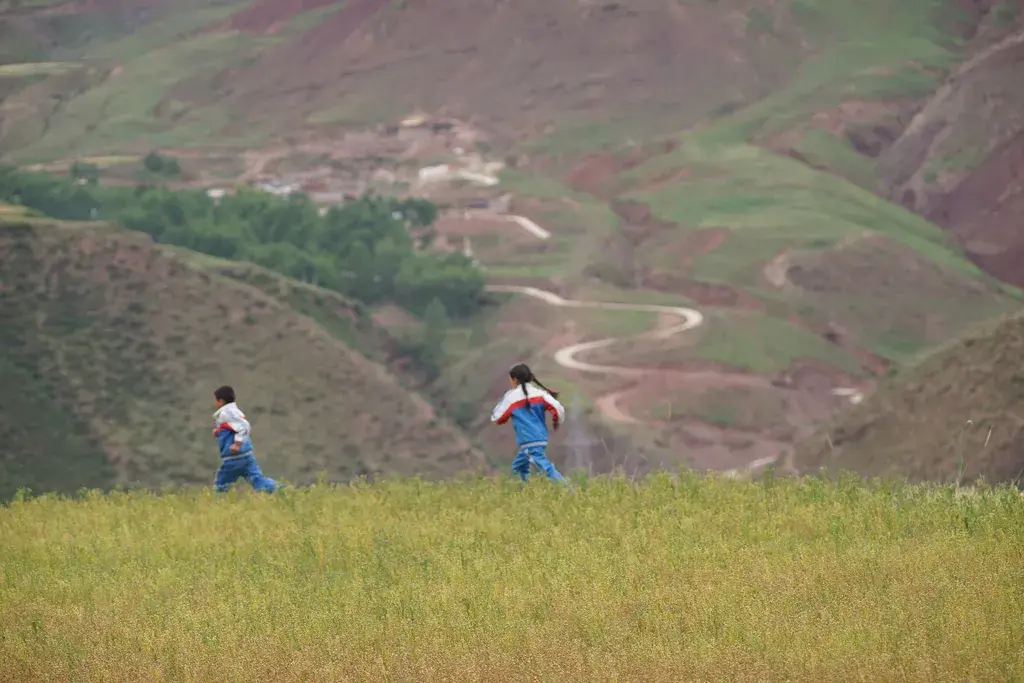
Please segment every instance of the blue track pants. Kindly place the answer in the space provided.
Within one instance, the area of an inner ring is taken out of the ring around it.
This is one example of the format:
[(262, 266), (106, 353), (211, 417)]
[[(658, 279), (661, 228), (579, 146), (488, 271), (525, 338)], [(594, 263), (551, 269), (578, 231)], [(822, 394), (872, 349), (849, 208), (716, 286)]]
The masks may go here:
[(532, 464), (541, 470), (551, 479), (557, 481), (564, 481), (563, 477), (546, 456), (546, 446), (542, 445), (522, 446), (513, 460), (512, 467), (513, 472), (519, 475), (523, 482), (528, 481)]

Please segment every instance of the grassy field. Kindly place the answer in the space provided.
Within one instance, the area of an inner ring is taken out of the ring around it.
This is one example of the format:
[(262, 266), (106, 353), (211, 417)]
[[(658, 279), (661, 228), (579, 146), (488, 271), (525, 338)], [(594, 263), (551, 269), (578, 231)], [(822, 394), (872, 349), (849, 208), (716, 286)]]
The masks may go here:
[(410, 480), (336, 488), (295, 489), (271, 498), (238, 491), (217, 499), (207, 490), (161, 495), (134, 493), (17, 501), (0, 511), (0, 533), (5, 545), (0, 570), (0, 678), (10, 680), (136, 681), (140, 680), (417, 681), (680, 681), (882, 681), (1020, 680), (1024, 673), (1024, 556), (1024, 501), (1010, 488), (959, 496), (950, 488), (888, 486), (809, 479), (747, 483), (685, 476), (657, 476), (637, 485), (623, 479), (582, 480), (575, 494), (538, 480), (522, 491), (518, 482), (481, 480), (431, 484)]
[(718, 426), (731, 427), (747, 430), (768, 432), (785, 426), (786, 403), (784, 398), (768, 390), (745, 387), (724, 387), (710, 390), (704, 394), (696, 394), (691, 390), (664, 392), (657, 400), (651, 412), (658, 419), (669, 421), (695, 418)]

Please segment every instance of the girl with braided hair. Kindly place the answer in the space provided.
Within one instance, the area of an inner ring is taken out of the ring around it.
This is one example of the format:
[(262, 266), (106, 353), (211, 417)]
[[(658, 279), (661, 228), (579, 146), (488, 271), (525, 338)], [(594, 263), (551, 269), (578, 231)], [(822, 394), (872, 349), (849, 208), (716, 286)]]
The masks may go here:
[(549, 390), (536, 377), (526, 364), (516, 364), (509, 371), (511, 388), (492, 411), (491, 421), (500, 425), (512, 420), (515, 431), (518, 450), (512, 464), (513, 470), (525, 483), (529, 477), (531, 464), (538, 466), (551, 480), (564, 481), (563, 477), (546, 456), (548, 437), (546, 414), (551, 412), (553, 427), (557, 430), (565, 417), (565, 409), (557, 399), (557, 393)]

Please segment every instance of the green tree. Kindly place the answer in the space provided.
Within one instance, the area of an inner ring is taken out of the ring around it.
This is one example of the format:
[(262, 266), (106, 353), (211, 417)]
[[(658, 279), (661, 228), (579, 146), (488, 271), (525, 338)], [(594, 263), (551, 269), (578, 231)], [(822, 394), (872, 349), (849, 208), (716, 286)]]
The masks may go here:
[[(0, 164), (0, 201), (20, 204), (54, 218), (73, 220), (116, 220), (131, 229), (147, 233), (157, 241), (177, 245), (222, 258), (248, 260), (281, 273), (353, 296), (364, 302), (394, 301), (418, 315), (437, 315), (437, 308), (428, 312), (436, 299), (447, 325), (448, 316), (468, 317), (482, 306), (483, 275), (461, 254), (444, 256), (417, 250), (410, 229), (426, 230), (437, 215), (436, 207), (425, 199), (400, 200), (369, 194), (329, 210), (324, 217), (304, 194), (283, 199), (262, 191), (242, 190), (216, 204), (205, 192), (144, 185), (128, 188), (82, 185), (72, 177), (26, 172)], [(169, 160), (153, 151), (144, 160), (147, 168), (165, 171)], [(89, 173), (88, 167), (79, 166), (70, 175)]]
[(155, 174), (162, 174), (164, 170), (164, 157), (154, 150), (146, 155), (143, 160), (143, 165), (145, 169)]
[(74, 161), (69, 169), (69, 175), (76, 180), (84, 180), (93, 185), (97, 184), (100, 176), (100, 170), (98, 166), (94, 164), (85, 162)]
[(146, 170), (153, 174), (168, 177), (178, 177), (181, 173), (181, 169), (178, 161), (173, 157), (161, 154), (155, 150), (151, 150), (143, 159), (143, 165)]
[(444, 345), (450, 323), (444, 304), (439, 299), (435, 298), (427, 305), (423, 318), (423, 325), (420, 343), (419, 359), (432, 377), (436, 377), (443, 365), (445, 357)]

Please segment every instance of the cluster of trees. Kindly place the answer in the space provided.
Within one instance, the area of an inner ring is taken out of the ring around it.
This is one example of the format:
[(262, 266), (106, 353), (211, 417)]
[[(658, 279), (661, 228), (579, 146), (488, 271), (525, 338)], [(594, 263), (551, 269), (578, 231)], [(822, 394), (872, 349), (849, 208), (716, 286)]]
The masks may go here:
[(431, 235), (430, 226), (437, 217), (437, 208), (427, 200), (383, 197), (370, 194), (330, 209), (323, 216), (309, 198), (301, 194), (282, 198), (258, 190), (242, 189), (215, 202), (202, 190), (171, 190), (160, 187), (119, 188), (77, 183), (73, 178), (26, 172), (10, 167), (0, 167), (0, 201), (23, 205), (55, 218), (69, 220), (109, 220), (151, 235), (155, 240), (226, 259), (250, 261), (286, 275), (334, 290), (370, 304), (391, 300), (416, 314), (433, 319), (466, 317), (476, 312), (483, 303), (484, 276), (461, 254), (443, 255), (419, 249)]
[(143, 160), (143, 167), (152, 174), (169, 177), (176, 177), (181, 175), (181, 169), (177, 159), (171, 156), (164, 156), (154, 150), (148, 153)]

